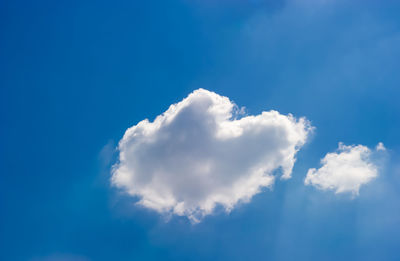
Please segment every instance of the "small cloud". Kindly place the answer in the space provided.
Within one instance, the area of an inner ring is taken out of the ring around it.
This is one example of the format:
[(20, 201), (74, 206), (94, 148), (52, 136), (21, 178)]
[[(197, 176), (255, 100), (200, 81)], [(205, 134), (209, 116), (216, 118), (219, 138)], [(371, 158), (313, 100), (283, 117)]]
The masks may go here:
[(296, 119), (291, 115), (283, 115), (276, 111), (263, 112), (258, 115), (247, 115), (227, 98), (200, 88), (178, 103), (171, 105), (167, 111), (160, 115), (152, 122), (146, 119), (126, 130), (125, 134), (119, 143), (119, 162), (113, 166), (111, 183), (134, 198), (139, 198), (138, 204), (163, 214), (173, 214), (187, 217), (193, 222), (199, 222), (204, 216), (212, 213), (218, 204), (229, 212), (240, 202), (247, 202), (265, 187), (269, 187), (273, 184), (277, 170), (281, 170), (282, 178), (290, 178), (295, 160), (295, 155), (305, 142), (312, 128), (305, 118)]
[(379, 151), (386, 151), (386, 149), (382, 142), (379, 142), (376, 147), (376, 150)]
[(318, 169), (313, 168), (309, 169), (305, 181), (305, 185), (312, 185), (322, 190), (333, 190), (337, 193), (341, 193), (350, 192), (355, 196), (359, 194), (359, 190), (361, 186), (368, 183), (378, 176), (378, 167), (376, 161), (372, 159), (374, 153), (385, 150), (385, 148), (381, 142), (376, 147), (376, 151), (373, 151), (367, 147), (362, 145), (355, 145), (347, 146), (341, 143), (340, 142), (337, 152), (329, 153), (321, 160), (322, 167)]

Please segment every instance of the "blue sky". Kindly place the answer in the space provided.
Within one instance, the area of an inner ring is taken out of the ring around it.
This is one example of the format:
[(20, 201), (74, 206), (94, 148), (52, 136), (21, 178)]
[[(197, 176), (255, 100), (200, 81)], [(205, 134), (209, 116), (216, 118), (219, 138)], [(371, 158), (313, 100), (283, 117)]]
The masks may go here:
[[(205, 0), (137, 1), (6, 1), (0, 3), (0, 243), (0, 260), (338, 260), (399, 260), (400, 224), (400, 73), (400, 5), (395, 1), (312, 1), (298, 0), (276, 1)], [(285, 115), (291, 113), (296, 117), (306, 117), (316, 129), (298, 153), (291, 180), (276, 180), (272, 189), (264, 189), (245, 204), (240, 204), (229, 213), (219, 209), (195, 225), (184, 216), (174, 216), (169, 220), (155, 211), (134, 204), (135, 199), (122, 195), (118, 189), (110, 185), (111, 166), (119, 160), (115, 149), (126, 129), (146, 118), (152, 120), (199, 87), (228, 97), (252, 115), (273, 109)], [(303, 186), (308, 168), (319, 168), (320, 159), (337, 148), (339, 142), (346, 144), (362, 144), (372, 149), (379, 141), (385, 144), (388, 155), (378, 177), (361, 188), (358, 197)]]

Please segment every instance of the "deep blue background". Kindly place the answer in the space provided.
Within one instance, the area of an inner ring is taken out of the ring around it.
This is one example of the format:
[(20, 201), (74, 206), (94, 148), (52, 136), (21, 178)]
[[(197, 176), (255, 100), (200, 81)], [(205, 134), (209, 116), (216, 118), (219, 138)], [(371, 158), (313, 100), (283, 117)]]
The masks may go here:
[[(2, 0), (0, 7), (0, 260), (126, 260), (400, 260), (400, 138), (400, 6), (394, 1), (302, 1), (181, 0), (161, 1), (34, 1)], [(199, 225), (192, 225), (184, 218), (173, 218), (168, 222), (156, 213), (134, 206), (132, 201), (121, 196), (109, 186), (109, 172), (116, 156), (113, 150), (126, 129), (144, 118), (152, 119), (199, 86), (229, 97), (252, 114), (271, 109), (308, 118), (316, 128), (314, 135), (300, 153), (291, 180), (277, 182), (272, 191), (266, 190), (229, 214), (221, 213), (208, 217)], [(359, 197), (353, 199), (348, 195), (336, 195), (302, 185), (308, 167), (318, 167), (320, 158), (337, 147), (339, 141), (349, 144), (363, 144), (373, 147), (381, 140), (389, 150), (390, 157), (379, 178), (361, 189)]]

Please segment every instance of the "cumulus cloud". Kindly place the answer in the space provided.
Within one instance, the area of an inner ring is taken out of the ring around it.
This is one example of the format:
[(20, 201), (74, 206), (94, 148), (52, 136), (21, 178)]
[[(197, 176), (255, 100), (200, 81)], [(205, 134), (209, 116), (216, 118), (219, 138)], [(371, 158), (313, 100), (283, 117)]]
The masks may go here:
[(329, 153), (321, 160), (322, 167), (318, 169), (313, 168), (309, 169), (305, 181), (305, 185), (312, 185), (322, 190), (333, 190), (337, 193), (341, 193), (350, 192), (355, 196), (359, 194), (359, 190), (361, 186), (368, 183), (378, 176), (378, 167), (374, 155), (379, 152), (386, 151), (384, 145), (380, 141), (374, 151), (365, 146), (361, 145), (355, 145), (347, 146), (341, 143), (340, 142), (337, 152)]
[(245, 116), (237, 106), (227, 98), (203, 89), (198, 89), (179, 103), (171, 105), (167, 111), (160, 115), (152, 122), (147, 119), (128, 129), (119, 143), (119, 162), (114, 166), (111, 180), (112, 184), (130, 195), (139, 199), (138, 204), (159, 212), (186, 216), (194, 222), (200, 221), (202, 217), (213, 212), (218, 204), (229, 212), (238, 202), (247, 202), (264, 187), (270, 187), (274, 182), (275, 176), (280, 174), (283, 179), (291, 178), (296, 153), (306, 141), (308, 135), (312, 128), (305, 118), (297, 119), (291, 115), (283, 115), (275, 111), (269, 111), (253, 116)]
[(376, 147), (376, 150), (379, 151), (386, 151), (386, 149), (382, 142), (379, 142)]

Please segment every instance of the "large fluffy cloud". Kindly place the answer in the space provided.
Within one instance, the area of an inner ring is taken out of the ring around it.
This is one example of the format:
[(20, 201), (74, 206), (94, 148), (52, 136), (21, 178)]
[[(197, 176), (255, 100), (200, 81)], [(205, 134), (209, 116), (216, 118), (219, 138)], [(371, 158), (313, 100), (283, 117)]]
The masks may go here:
[(339, 147), (337, 152), (329, 153), (321, 160), (322, 167), (318, 169), (313, 168), (309, 169), (305, 181), (305, 185), (312, 185), (322, 190), (333, 190), (337, 193), (351, 192), (354, 195), (358, 195), (360, 187), (377, 177), (378, 173), (378, 167), (373, 158), (373, 154), (378, 152), (385, 151), (385, 148), (382, 143), (379, 143), (374, 151), (363, 145), (357, 145), (347, 146), (339, 142)]
[(147, 119), (128, 129), (119, 143), (119, 161), (114, 167), (111, 180), (114, 185), (132, 196), (139, 198), (138, 204), (162, 213), (173, 213), (179, 215), (185, 215), (195, 222), (200, 220), (203, 216), (212, 213), (216, 205), (220, 205), (229, 212), (238, 202), (247, 202), (264, 187), (272, 186), (275, 177), (280, 172), (283, 179), (290, 178), (297, 151), (305, 143), (311, 127), (305, 118), (296, 119), (291, 115), (286, 116), (274, 111), (263, 112), (255, 116), (242, 116), (237, 106), (227, 98), (200, 88), (179, 103), (171, 105), (168, 110), (151, 122)]

